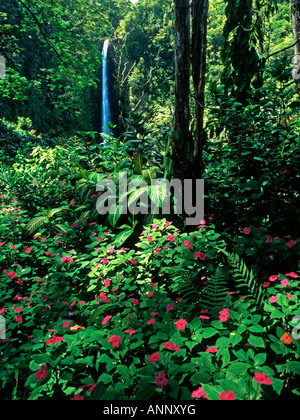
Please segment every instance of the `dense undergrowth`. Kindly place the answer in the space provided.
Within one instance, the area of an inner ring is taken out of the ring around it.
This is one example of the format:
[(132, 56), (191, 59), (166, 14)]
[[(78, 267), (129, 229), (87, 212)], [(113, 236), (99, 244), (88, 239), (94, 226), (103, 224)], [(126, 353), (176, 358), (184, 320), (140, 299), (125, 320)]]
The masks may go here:
[[(154, 215), (150, 217), (101, 216), (94, 210), (101, 193), (95, 188), (99, 179), (108, 178), (117, 181), (120, 172), (126, 170), (130, 176), (143, 176), (151, 187), (151, 180), (160, 173), (163, 156), (159, 148), (148, 146), (150, 139), (136, 131), (126, 144), (119, 139), (109, 139), (104, 146), (82, 133), (71, 139), (49, 139), (1, 123), (0, 184), (0, 315), (3, 329), (0, 344), (0, 399), (190, 400), (195, 399), (298, 399), (300, 392), (297, 380), (300, 372), (299, 237), (299, 194), (297, 190), (299, 153), (299, 121), (252, 107), (242, 108), (237, 104), (224, 104), (222, 120), (227, 129), (214, 123), (213, 139), (208, 142), (205, 154), (205, 218), (200, 225), (187, 229), (179, 216)], [(235, 108), (235, 119), (230, 113)]]

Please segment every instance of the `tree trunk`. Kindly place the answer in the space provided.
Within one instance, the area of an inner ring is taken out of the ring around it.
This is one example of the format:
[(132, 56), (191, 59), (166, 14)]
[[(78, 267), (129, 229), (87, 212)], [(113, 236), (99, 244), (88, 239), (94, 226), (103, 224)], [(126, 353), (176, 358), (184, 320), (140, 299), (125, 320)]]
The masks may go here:
[(293, 29), (294, 38), (295, 46), (294, 67), (293, 70), (293, 78), (294, 78), (300, 100), (300, 0), (291, 0), (292, 23)]
[(172, 159), (174, 163), (174, 177), (183, 181), (185, 179), (190, 176), (191, 171), (190, 168), (189, 158), (190, 133), (189, 128), (190, 116), (189, 101), (190, 65), (190, 13), (189, 0), (174, 0), (175, 25), (174, 27), (175, 49), (175, 97), (174, 120), (174, 126)]
[(202, 165), (202, 156), (206, 135), (204, 129), (205, 85), (206, 63), (207, 35), (207, 24), (209, 4), (209, 0), (194, 0), (192, 4), (192, 67), (194, 91), (195, 109), (195, 144), (193, 170), (193, 174), (195, 178), (201, 178), (203, 170)]

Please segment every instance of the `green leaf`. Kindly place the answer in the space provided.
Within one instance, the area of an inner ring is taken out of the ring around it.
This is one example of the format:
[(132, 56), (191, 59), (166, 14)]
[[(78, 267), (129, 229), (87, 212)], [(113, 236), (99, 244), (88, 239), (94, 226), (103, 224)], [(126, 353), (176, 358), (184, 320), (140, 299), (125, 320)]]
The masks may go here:
[(298, 374), (296, 375), (300, 375), (300, 362), (294, 361), (287, 361), (286, 365), (287, 369), (288, 369), (292, 372)]
[(234, 363), (228, 366), (227, 371), (228, 372), (235, 375), (240, 376), (245, 374), (250, 366), (250, 365), (245, 363), (239, 362), (234, 362)]
[(217, 334), (218, 333), (220, 332), (214, 328), (209, 327), (204, 329), (202, 334), (203, 338), (205, 338), (206, 339), (211, 337)]
[(248, 340), (249, 344), (251, 344), (255, 347), (265, 348), (265, 344), (263, 339), (261, 337), (255, 336), (251, 334), (250, 335)]

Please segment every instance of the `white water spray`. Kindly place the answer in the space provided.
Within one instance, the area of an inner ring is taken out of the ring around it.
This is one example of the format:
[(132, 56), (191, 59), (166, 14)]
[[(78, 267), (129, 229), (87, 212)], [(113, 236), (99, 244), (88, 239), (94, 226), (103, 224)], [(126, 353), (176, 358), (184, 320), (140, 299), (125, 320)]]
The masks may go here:
[(107, 60), (108, 52), (108, 45), (109, 41), (107, 38), (104, 42), (102, 53), (102, 107), (101, 122), (101, 126), (102, 132), (110, 135), (111, 133), (108, 127), (108, 122), (111, 122), (111, 115), (109, 98), (108, 81), (108, 64)]

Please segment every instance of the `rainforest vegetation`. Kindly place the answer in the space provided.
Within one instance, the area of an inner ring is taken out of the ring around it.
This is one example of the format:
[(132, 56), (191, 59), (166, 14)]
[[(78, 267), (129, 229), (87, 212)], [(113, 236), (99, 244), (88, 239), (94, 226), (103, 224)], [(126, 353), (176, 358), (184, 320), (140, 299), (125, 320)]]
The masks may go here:
[[(300, 348), (299, 231), (300, 101), (300, 1), (294, 0), (5, 0), (0, 5), (0, 400), (147, 400), (151, 401), (246, 400), (299, 400)], [(103, 45), (108, 39), (107, 78), (111, 118), (105, 131), (101, 121), (104, 107)], [(205, 205), (203, 215), (194, 225), (190, 223), (200, 193)], [(179, 186), (168, 191), (167, 184)], [(110, 203), (109, 212), (102, 211)]]

